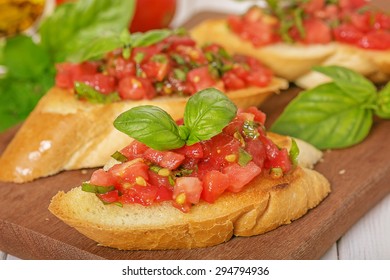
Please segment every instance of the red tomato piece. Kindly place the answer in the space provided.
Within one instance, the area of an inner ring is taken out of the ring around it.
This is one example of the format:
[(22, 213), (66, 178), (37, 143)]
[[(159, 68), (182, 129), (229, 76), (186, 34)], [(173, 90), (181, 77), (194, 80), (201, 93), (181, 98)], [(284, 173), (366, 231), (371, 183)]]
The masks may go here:
[(118, 57), (112, 57), (108, 59), (107, 64), (107, 70), (108, 74), (113, 76), (117, 78), (117, 79), (121, 79), (127, 76), (133, 76), (136, 74), (135, 63), (130, 59), (126, 59), (121, 56), (116, 56)]
[(231, 70), (226, 72), (225, 72), (222, 77), (222, 80), (224, 84), (226, 89), (230, 91), (231, 90), (236, 90), (244, 88), (246, 85), (245, 81), (238, 76), (235, 72)]
[(216, 81), (210, 74), (208, 70), (208, 66), (204, 66), (202, 67), (196, 68), (192, 70), (187, 73), (187, 78), (194, 88), (196, 92), (206, 88), (215, 86), (216, 85)]
[(156, 202), (159, 202), (172, 200), (173, 194), (172, 188), (168, 188), (164, 186), (161, 186), (157, 188), (157, 191), (155, 199)]
[(74, 80), (80, 80), (83, 76), (96, 74), (98, 70), (98, 64), (91, 62), (86, 62), (78, 64), (70, 63), (66, 62), (64, 63), (60, 63), (56, 64), (57, 75), (56, 76), (56, 86), (63, 88), (74, 88)]
[(228, 175), (230, 183), (228, 188), (227, 189), (228, 191), (233, 192), (238, 192), (242, 190), (245, 186), (257, 176), (261, 173), (261, 168), (258, 166), (252, 161), (251, 161), (245, 166), (240, 166), (239, 164), (235, 163), (228, 166), (224, 168), (223, 173), (227, 175)]
[(142, 156), (149, 148), (149, 147), (139, 141), (133, 140), (130, 144), (121, 150), (120, 151), (128, 160), (132, 160), (133, 159), (142, 157)]
[(99, 186), (114, 186), (118, 183), (117, 182), (111, 173), (107, 172), (102, 169), (95, 170), (92, 174), (90, 181), (91, 184)]
[(257, 107), (253, 106), (250, 107), (245, 110), (245, 111), (254, 115), (254, 121), (258, 122), (264, 125), (266, 120), (266, 114), (258, 109)]
[(170, 170), (174, 170), (174, 169), (178, 168), (185, 158), (185, 156), (181, 154), (170, 151), (159, 151), (149, 148), (144, 154), (145, 159), (149, 160), (154, 163), (162, 167), (167, 168)]
[(267, 157), (266, 156), (266, 150), (263, 143), (258, 139), (253, 139), (255, 140), (249, 140), (247, 141), (245, 150), (250, 154), (251, 154), (253, 162), (260, 167), (263, 167), (265, 161)]
[(352, 44), (356, 44), (360, 41), (364, 34), (364, 33), (359, 30), (354, 26), (350, 24), (341, 24), (340, 26), (336, 27), (333, 31), (334, 36), (336, 40), (343, 43)]
[(101, 73), (95, 73), (97, 74), (89, 75), (84, 75), (80, 77), (75, 79), (75, 81), (83, 82), (84, 83), (89, 86), (93, 88), (97, 91), (104, 94), (108, 94), (114, 92), (116, 89), (116, 80), (113, 76), (105, 75)]
[(157, 196), (158, 190), (156, 187), (150, 186), (139, 186), (135, 185), (125, 190), (122, 190), (123, 193), (121, 197), (121, 201), (124, 203), (137, 203), (146, 206), (151, 205), (155, 200)]
[(303, 27), (306, 35), (302, 38), (297, 28), (295, 27), (292, 28), (290, 33), (294, 40), (299, 41), (305, 44), (326, 44), (332, 41), (332, 33), (330, 27), (323, 21), (319, 19), (314, 18), (310, 18), (303, 21)]
[(230, 179), (227, 175), (215, 170), (211, 170), (210, 172), (206, 173), (206, 175), (202, 178), (203, 182), (203, 190), (201, 194), (201, 198), (205, 201), (209, 203), (213, 203), (228, 187), (230, 183)]
[(378, 31), (372, 31), (365, 35), (359, 40), (358, 45), (362, 48), (366, 49), (385, 50), (390, 48), (390, 31), (376, 30)]
[[(112, 167), (108, 170), (109, 173), (118, 180), (123, 183), (138, 184), (143, 183), (143, 181), (147, 182), (149, 178), (148, 175), (149, 166), (143, 162), (141, 161), (130, 161), (119, 164), (117, 164)], [(143, 180), (137, 180), (138, 176), (139, 177), (143, 178)], [(128, 186), (123, 186), (126, 187)]]
[(150, 99), (156, 94), (153, 86), (149, 80), (132, 76), (128, 76), (120, 80), (118, 86), (118, 91), (121, 98), (127, 100), (127, 99), (131, 100)]
[(202, 146), (200, 143), (196, 143), (190, 146), (188, 146), (186, 145), (178, 149), (174, 150), (174, 152), (184, 155), (189, 158), (200, 159), (198, 158), (203, 158), (204, 155)]
[(105, 203), (113, 203), (119, 201), (119, 194), (118, 190), (115, 190), (108, 192), (104, 194), (97, 194), (98, 197)]
[[(179, 204), (184, 204), (188, 203), (192, 204), (196, 204), (199, 202), (202, 190), (202, 182), (196, 177), (180, 177), (176, 179), (176, 180), (173, 193), (173, 199)], [(185, 195), (183, 199), (184, 200), (180, 200), (179, 194), (183, 194)]]

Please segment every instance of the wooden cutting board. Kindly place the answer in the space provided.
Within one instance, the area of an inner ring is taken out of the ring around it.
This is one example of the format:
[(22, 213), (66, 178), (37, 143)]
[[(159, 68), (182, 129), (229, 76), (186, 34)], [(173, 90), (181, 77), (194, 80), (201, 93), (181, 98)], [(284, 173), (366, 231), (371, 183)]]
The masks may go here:
[[(364, 214), (386, 195), (390, 192), (390, 150), (387, 143), (390, 130), (390, 121), (376, 120), (374, 126), (368, 138), (362, 143), (351, 148), (324, 152), (324, 161), (315, 168), (328, 178), (332, 185), (332, 193), (316, 208), (310, 211), (303, 217), (289, 224), (262, 235), (251, 237), (237, 237), (226, 243), (205, 249), (154, 251), (123, 251), (97, 246), (95, 242), (85, 237), (56, 218), (47, 210), (50, 200), (59, 190), (67, 191), (89, 178), (93, 170), (63, 172), (57, 175), (37, 180), (31, 183), (21, 184), (0, 183), (0, 249), (23, 259), (195, 259), (318, 259)], [(261, 108), (268, 114), (268, 124), (272, 123), (289, 101), (300, 91), (296, 88), (292, 88), (267, 100)], [(5, 147), (18, 128), (14, 128), (0, 136), (0, 153)]]

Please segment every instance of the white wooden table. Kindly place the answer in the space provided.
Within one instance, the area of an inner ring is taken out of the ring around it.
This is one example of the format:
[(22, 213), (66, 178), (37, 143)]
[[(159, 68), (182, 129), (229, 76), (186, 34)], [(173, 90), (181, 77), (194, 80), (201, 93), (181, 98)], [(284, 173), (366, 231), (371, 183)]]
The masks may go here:
[[(326, 260), (390, 260), (390, 194), (372, 209), (335, 243), (321, 259)], [(177, 13), (173, 22), (173, 26), (179, 26), (194, 14), (204, 10), (209, 11), (214, 11), (230, 13), (239, 13), (243, 12), (251, 5), (262, 2), (261, 0), (257, 1), (254, 0), (250, 1), (218, 0), (214, 1), (206, 0), (178, 0), (178, 8)], [(14, 260), (19, 258), (0, 251), (0, 260)], [(388, 0), (377, 0), (383, 4), (389, 5)]]

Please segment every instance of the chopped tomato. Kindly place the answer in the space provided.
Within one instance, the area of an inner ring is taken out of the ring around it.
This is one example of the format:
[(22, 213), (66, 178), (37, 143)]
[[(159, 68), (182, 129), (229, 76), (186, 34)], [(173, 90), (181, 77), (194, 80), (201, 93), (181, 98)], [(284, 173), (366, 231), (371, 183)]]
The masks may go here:
[(252, 157), (253, 162), (257, 164), (259, 166), (263, 166), (265, 161), (267, 157), (266, 152), (266, 150), (263, 143), (258, 139), (253, 139), (255, 140), (249, 140), (247, 141), (245, 150), (249, 153)]
[[(134, 160), (123, 163), (114, 165), (108, 171), (111, 175), (121, 182), (125, 183), (129, 183), (129, 185), (135, 184), (140, 185), (146, 185), (146, 180), (148, 180), (148, 172), (149, 166), (141, 161)], [(126, 185), (123, 187), (125, 188), (128, 186)]]
[(197, 204), (200, 198), (202, 190), (202, 182), (196, 177), (181, 177), (176, 179), (176, 181), (173, 192), (174, 206), (187, 212), (188, 207), (192, 204)]
[(359, 46), (365, 49), (369, 49), (384, 50), (388, 49), (390, 45), (390, 31), (385, 31), (379, 30), (377, 31), (373, 31), (367, 34), (360, 39), (358, 43)]
[(302, 36), (296, 27), (293, 27), (291, 31), (291, 36), (297, 41), (301, 42), (305, 44), (326, 44), (332, 41), (332, 33), (330, 27), (323, 21), (319, 19), (312, 18), (304, 20), (303, 24), (304, 32), (304, 36)]
[(135, 76), (136, 73), (135, 64), (131, 59), (126, 59), (121, 56), (116, 56), (118, 57), (113, 57), (108, 59), (107, 66), (107, 70), (108, 74), (113, 76), (119, 79), (125, 78), (127, 76)]
[(119, 194), (118, 190), (114, 190), (109, 192), (108, 192), (104, 194), (97, 194), (98, 197), (105, 203), (113, 203), (118, 201), (119, 199)]
[(186, 145), (178, 149), (174, 150), (177, 153), (185, 155), (186, 157), (198, 159), (201, 158), (203, 158), (204, 155), (202, 145), (199, 143), (195, 143), (195, 144), (188, 146)]
[(236, 163), (229, 165), (228, 166), (224, 168), (223, 173), (229, 176), (229, 178), (234, 178), (234, 180), (230, 180), (229, 188), (228, 186), (227, 190), (231, 192), (237, 192), (241, 191), (243, 187), (249, 183), (253, 179), (261, 173), (261, 168), (251, 161), (245, 166), (240, 166), (240, 165)]
[(252, 106), (248, 108), (247, 107), (246, 112), (251, 113), (254, 115), (254, 121), (259, 122), (259, 123), (264, 125), (266, 120), (266, 115), (265, 113), (261, 111), (257, 108), (253, 106)]
[(150, 205), (154, 202), (157, 196), (158, 190), (156, 187), (150, 186), (139, 186), (135, 185), (122, 191), (122, 196), (120, 197), (120, 201), (124, 203), (137, 203), (145, 206)]
[(116, 185), (116, 181), (112, 174), (108, 172), (106, 172), (102, 169), (95, 170), (92, 174), (90, 181), (90, 183), (95, 185), (102, 186), (114, 186)]
[(142, 143), (138, 141), (134, 140), (127, 146), (120, 151), (128, 160), (131, 160), (140, 157), (142, 157), (145, 152), (149, 149), (149, 147)]
[(145, 73), (147, 78), (151, 79), (154, 81), (162, 81), (167, 77), (168, 73), (170, 70), (169, 58), (165, 54), (161, 54), (159, 55), (155, 55), (151, 57), (148, 61), (142, 64), (141, 63), (141, 68), (144, 73)]
[(216, 170), (212, 170), (209, 172), (207, 172), (203, 178), (203, 190), (201, 194), (201, 198), (205, 201), (211, 203), (215, 202), (216, 199), (228, 188), (230, 181), (229, 177), (227, 174), (223, 174), (223, 173)]
[(202, 66), (204, 67), (196, 68), (188, 72), (187, 77), (187, 78), (194, 88), (196, 92), (206, 88), (215, 86), (216, 85), (216, 81), (210, 74), (208, 70), (208, 66)]
[(116, 88), (116, 80), (113, 76), (105, 75), (101, 73), (96, 73), (92, 75), (84, 75), (80, 77), (75, 79), (75, 81), (77, 81), (82, 82), (100, 92), (104, 94), (108, 94), (114, 92)]
[(79, 64), (75, 64), (66, 62), (64, 63), (60, 63), (56, 65), (57, 74), (56, 77), (56, 86), (63, 88), (73, 88), (75, 81), (80, 79), (86, 75), (92, 75), (97, 73), (98, 68), (98, 64), (90, 62), (86, 62)]
[(246, 85), (245, 81), (238, 76), (235, 72), (231, 70), (232, 71), (228, 71), (223, 74), (222, 79), (225, 85), (226, 89), (230, 91), (232, 90), (236, 90), (244, 88)]
[(145, 159), (149, 160), (154, 163), (162, 167), (167, 168), (171, 170), (178, 168), (185, 158), (184, 155), (170, 151), (159, 151), (149, 148), (144, 154)]
[(146, 99), (150, 99), (155, 95), (155, 91), (152, 85), (149, 80), (132, 76), (129, 76), (124, 78), (119, 81), (118, 90), (120, 97), (125, 100), (128, 99), (134, 100), (138, 100), (146, 98)]

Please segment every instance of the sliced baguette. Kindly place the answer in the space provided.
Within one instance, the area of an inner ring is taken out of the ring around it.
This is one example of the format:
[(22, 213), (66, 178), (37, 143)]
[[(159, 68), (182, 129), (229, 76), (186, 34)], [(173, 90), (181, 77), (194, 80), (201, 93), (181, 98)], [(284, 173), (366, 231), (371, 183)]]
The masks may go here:
[(66, 193), (60, 192), (54, 196), (50, 204), (49, 209), (53, 214), (70, 226), (100, 245), (125, 250), (147, 250), (193, 248), (212, 246), (228, 241), (233, 236), (252, 236), (267, 232), (301, 217), (310, 209), (318, 205), (327, 195), (330, 191), (329, 182), (320, 174), (313, 170), (299, 167), (291, 174), (279, 180), (275, 180), (261, 176), (257, 177), (240, 193), (225, 193), (213, 204), (202, 202), (192, 207), (191, 212), (185, 214), (175, 208), (168, 202), (146, 207), (136, 204), (126, 205), (122, 208), (114, 205), (104, 205), (95, 195), (83, 192), (79, 186)]
[(190, 35), (200, 46), (210, 42), (218, 43), (231, 53), (239, 53), (255, 57), (264, 63), (268, 67), (272, 69), (276, 75), (285, 78), (290, 81), (294, 81), (301, 76), (309, 72), (314, 65), (320, 64), (336, 51), (336, 44), (320, 45), (313, 45), (309, 48), (303, 45), (291, 45), (283, 43), (274, 44), (267, 46), (256, 48), (248, 41), (244, 40), (229, 30), (226, 19), (210, 19), (202, 22), (190, 30)]
[(285, 78), (303, 88), (311, 88), (330, 80), (325, 75), (312, 71), (312, 66), (318, 66), (335, 65), (347, 67), (367, 77), (373, 81), (378, 83), (387, 82), (390, 78), (390, 51), (378, 51), (366, 50), (349, 45), (333, 42), (329, 44), (320, 44), (310, 45), (278, 43), (258, 48), (254, 47), (249, 41), (245, 41), (229, 30), (226, 19), (217, 19), (215, 20), (206, 20), (193, 28), (190, 32), (192, 37), (200, 45), (210, 42), (218, 43), (224, 47), (231, 53), (240, 53), (255, 57), (261, 61), (267, 66), (273, 70), (276, 75)]
[[(252, 236), (267, 232), (301, 217), (310, 209), (318, 205), (330, 193), (330, 185), (326, 178), (316, 171), (304, 167), (298, 166), (293, 172), (279, 179), (271, 179), (267, 174), (261, 174), (248, 184), (243, 191), (236, 193), (225, 193), (213, 204), (202, 202), (192, 207), (190, 212), (185, 214), (173, 207), (169, 201), (145, 207), (138, 204), (127, 204), (122, 207), (111, 205), (104, 205), (94, 194), (83, 192), (79, 186), (66, 193), (61, 191), (53, 197), (49, 206), (50, 212), (75, 229), (100, 245), (125, 250), (151, 250), (193, 248), (212, 246), (228, 241), (233, 236)], [(306, 154), (305, 160), (308, 166), (313, 166), (322, 153), (306, 143), (300, 146), (301, 154)], [(291, 142), (289, 138), (276, 135), (269, 135), (279, 145), (289, 146)]]
[[(9, 181), (19, 183), (27, 182), (39, 178), (55, 174), (63, 170), (67, 170), (96, 167), (104, 165), (106, 160), (112, 153), (126, 145), (129, 140), (128, 136), (116, 130), (112, 124), (116, 117), (121, 113), (133, 107), (146, 104), (158, 106), (168, 112), (175, 119), (182, 118), (187, 98), (181, 97), (173, 97), (157, 98), (152, 100), (126, 101), (102, 105), (77, 100), (71, 92), (57, 88), (53, 88), (42, 98), (0, 157), (0, 181)], [(258, 106), (270, 95), (288, 87), (288, 83), (285, 79), (274, 78), (269, 86), (262, 88), (253, 87), (242, 90), (227, 92), (228, 97), (239, 107), (246, 108), (253, 105)]]

